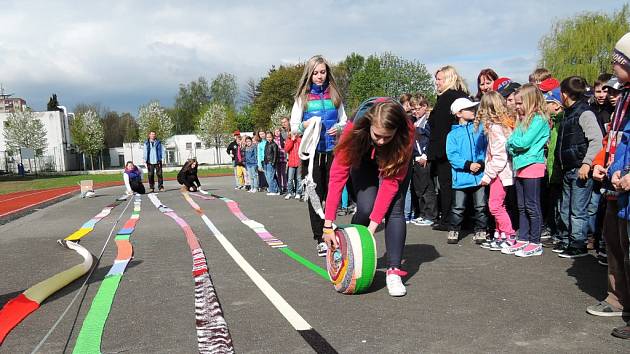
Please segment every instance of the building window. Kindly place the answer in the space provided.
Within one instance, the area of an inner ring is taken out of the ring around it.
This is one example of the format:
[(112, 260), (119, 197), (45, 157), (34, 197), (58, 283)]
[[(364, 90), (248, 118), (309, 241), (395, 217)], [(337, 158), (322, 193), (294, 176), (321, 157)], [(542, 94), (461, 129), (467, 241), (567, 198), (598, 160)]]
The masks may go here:
[(187, 144), (186, 142), (186, 149), (188, 150), (192, 150), (192, 142), (188, 142)]
[(202, 147), (202, 146), (201, 142), (196, 142), (195, 145), (196, 149), (201, 149)]

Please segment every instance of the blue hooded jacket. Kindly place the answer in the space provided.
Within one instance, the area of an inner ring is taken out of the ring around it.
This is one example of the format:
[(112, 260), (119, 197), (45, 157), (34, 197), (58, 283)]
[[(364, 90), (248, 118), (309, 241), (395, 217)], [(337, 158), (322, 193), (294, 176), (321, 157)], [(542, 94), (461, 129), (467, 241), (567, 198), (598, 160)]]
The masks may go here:
[(251, 147), (245, 147), (244, 154), (244, 158), (246, 167), (250, 168), (251, 167), (257, 167), (258, 163), (258, 161), (257, 154), (258, 156), (257, 146), (253, 145), (249, 146)]
[[(487, 148), (487, 141), (481, 123), (476, 132), (473, 122), (469, 122), (464, 125), (453, 125), (451, 131), (448, 133), (446, 141), (446, 153), (452, 169), (452, 189), (461, 189), (479, 186), (483, 175), (484, 162)], [(474, 174), (470, 171), (470, 163), (478, 163), (482, 166), (478, 172)]]

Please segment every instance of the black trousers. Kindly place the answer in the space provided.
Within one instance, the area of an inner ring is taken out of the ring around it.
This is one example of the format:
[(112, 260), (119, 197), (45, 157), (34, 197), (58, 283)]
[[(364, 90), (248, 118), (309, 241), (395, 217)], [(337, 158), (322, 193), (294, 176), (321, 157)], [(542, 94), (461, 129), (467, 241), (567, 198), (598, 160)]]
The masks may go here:
[(148, 174), (148, 179), (149, 185), (151, 189), (154, 189), (155, 183), (155, 177), (154, 179), (155, 174), (157, 174), (158, 182), (158, 188), (162, 188), (163, 186), (162, 164), (163, 163), (159, 162), (156, 164), (152, 164), (147, 162)]
[[(391, 203), (385, 217), (385, 241), (388, 267), (400, 268), (406, 237), (407, 229), (404, 214), (404, 210), (405, 196), (411, 180), (411, 170), (409, 170), (405, 179), (399, 186), (399, 189)], [(368, 226), (370, 222), (369, 218), (374, 206), (379, 187), (379, 176), (378, 167), (374, 161), (362, 161), (359, 167), (351, 171), (352, 186), (356, 199), (357, 208), (351, 222), (353, 224), (358, 224)]]
[[(313, 180), (316, 184), (316, 192), (322, 203), (326, 200), (328, 189), (328, 184), (330, 169), (332, 164), (333, 156), (332, 152), (316, 152), (314, 160), (313, 173)], [(324, 220), (317, 214), (310, 202), (308, 204), (311, 227), (314, 239), (318, 242), (323, 242), (323, 232)], [(304, 179), (308, 172), (309, 160), (302, 160), (302, 179)]]
[(178, 181), (181, 185), (185, 185), (187, 190), (190, 191), (196, 191), (197, 187), (195, 183), (197, 177), (190, 175), (183, 177), (178, 177)]
[(450, 211), (452, 200), (452, 183), (451, 166), (448, 160), (435, 160), (430, 163), (432, 177), (437, 177), (439, 188), (439, 204), (438, 208), (439, 212), (439, 223), (443, 225), (448, 225), (448, 218)]
[(133, 192), (135, 192), (141, 194), (145, 194), (146, 192), (145, 188), (141, 180), (139, 178), (134, 180), (130, 179), (129, 182), (129, 184)]
[(418, 204), (419, 216), (428, 220), (435, 221), (437, 216), (437, 196), (435, 190), (435, 185), (430, 173), (430, 166), (429, 164), (424, 167), (420, 166), (419, 164), (414, 162), (413, 165), (413, 174), (412, 185), (418, 200)]

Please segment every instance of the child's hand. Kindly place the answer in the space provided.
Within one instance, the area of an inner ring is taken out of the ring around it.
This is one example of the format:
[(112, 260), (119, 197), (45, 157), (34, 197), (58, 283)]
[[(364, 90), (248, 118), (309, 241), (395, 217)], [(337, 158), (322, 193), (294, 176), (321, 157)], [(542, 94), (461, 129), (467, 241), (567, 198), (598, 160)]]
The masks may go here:
[(470, 171), (474, 173), (476, 173), (480, 170), (481, 166), (481, 164), (477, 163), (471, 163), (470, 166)]
[(604, 180), (607, 172), (607, 169), (600, 165), (595, 165), (593, 169), (593, 179), (600, 182)]
[(586, 164), (582, 164), (582, 165), (578, 171), (578, 178), (582, 180), (586, 180), (590, 171), (590, 165)]

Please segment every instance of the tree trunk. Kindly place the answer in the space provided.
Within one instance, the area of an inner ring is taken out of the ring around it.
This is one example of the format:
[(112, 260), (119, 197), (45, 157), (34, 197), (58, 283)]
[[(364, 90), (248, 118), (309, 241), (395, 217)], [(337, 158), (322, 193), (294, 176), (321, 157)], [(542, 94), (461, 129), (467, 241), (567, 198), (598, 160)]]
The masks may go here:
[(92, 154), (90, 155), (91, 169), (94, 170), (94, 167), (93, 156)]

